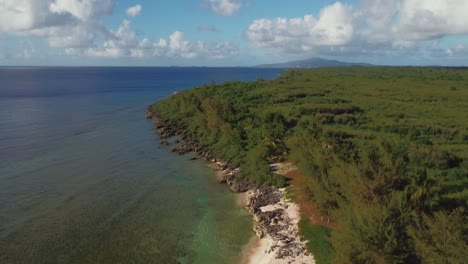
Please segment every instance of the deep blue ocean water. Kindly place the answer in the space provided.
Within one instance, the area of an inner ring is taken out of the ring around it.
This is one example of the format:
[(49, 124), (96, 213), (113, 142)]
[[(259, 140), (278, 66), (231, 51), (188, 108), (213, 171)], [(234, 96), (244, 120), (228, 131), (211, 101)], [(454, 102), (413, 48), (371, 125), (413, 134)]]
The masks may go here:
[(252, 234), (251, 218), (235, 203), (235, 196), (224, 186), (217, 184), (210, 166), (200, 161), (190, 161), (190, 156), (171, 155), (166, 148), (160, 148), (150, 121), (144, 119), (144, 111), (147, 105), (178, 91), (215, 81), (269, 79), (277, 77), (281, 71), (276, 69), (226, 68), (92, 68), (0, 68), (0, 263), (235, 263), (239, 261), (240, 253)]

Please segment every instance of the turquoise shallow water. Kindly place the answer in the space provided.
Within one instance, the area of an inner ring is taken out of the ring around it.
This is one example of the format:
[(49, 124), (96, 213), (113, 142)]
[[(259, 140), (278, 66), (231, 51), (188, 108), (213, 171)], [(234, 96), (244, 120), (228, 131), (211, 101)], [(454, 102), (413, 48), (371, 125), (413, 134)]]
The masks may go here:
[(150, 121), (144, 119), (145, 106), (178, 90), (186, 89), (213, 79), (217, 81), (239, 79), (273, 78), (278, 74), (278, 70), (147, 68), (95, 68), (47, 69), (0, 69), (0, 263), (235, 263), (239, 261), (241, 251), (251, 235), (251, 219), (235, 202), (234, 195), (224, 186), (216, 183), (211, 167), (201, 161), (191, 161), (189, 156), (178, 156), (159, 146)]

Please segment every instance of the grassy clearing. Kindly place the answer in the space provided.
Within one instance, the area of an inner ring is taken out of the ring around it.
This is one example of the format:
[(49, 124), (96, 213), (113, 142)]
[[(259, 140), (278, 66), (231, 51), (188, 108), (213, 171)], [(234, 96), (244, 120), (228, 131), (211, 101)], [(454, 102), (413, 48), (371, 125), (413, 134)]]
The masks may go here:
[(308, 241), (307, 245), (309, 249), (313, 254), (315, 260), (317, 264), (327, 264), (331, 263), (332, 247), (329, 240), (330, 238), (331, 230), (326, 227), (318, 225), (312, 225), (305, 219), (303, 219), (298, 223), (301, 237)]

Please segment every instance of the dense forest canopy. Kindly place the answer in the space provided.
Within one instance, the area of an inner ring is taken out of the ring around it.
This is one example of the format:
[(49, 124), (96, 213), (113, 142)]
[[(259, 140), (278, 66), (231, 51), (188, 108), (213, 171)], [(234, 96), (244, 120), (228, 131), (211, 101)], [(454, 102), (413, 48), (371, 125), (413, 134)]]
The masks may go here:
[(283, 177), (270, 174), (270, 162), (288, 160), (296, 164), (306, 179), (311, 201), (316, 203), (323, 214), (336, 221), (337, 225), (330, 233), (329, 242), (332, 248), (331, 261), (335, 263), (463, 263), (468, 256), (467, 238), (468, 234), (467, 208), (468, 194), (468, 69), (397, 67), (350, 67), (343, 68), (300, 69), (288, 70), (275, 80), (267, 81), (260, 79), (254, 82), (228, 82), (218, 85), (214, 83), (176, 94), (154, 105), (154, 110), (168, 121), (181, 125), (196, 138), (200, 145), (215, 155), (241, 167), (241, 176), (260, 184), (283, 186), (287, 183)]

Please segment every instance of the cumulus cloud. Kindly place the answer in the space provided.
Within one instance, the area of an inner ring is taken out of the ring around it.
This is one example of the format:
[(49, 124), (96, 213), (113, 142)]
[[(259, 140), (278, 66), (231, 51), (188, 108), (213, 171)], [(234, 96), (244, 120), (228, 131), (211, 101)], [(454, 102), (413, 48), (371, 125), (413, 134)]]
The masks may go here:
[[(110, 14), (113, 10), (114, 4), (111, 0), (53, 0), (49, 5), (49, 10), (52, 17), (55, 14), (62, 15), (66, 15), (71, 16), (85, 22), (94, 19), (99, 19), (102, 15), (106, 14)], [(40, 1), (36, 0), (33, 2), (42, 2)], [(44, 2), (50, 2), (48, 1), (41, 1)]]
[[(35, 36), (46, 40), (51, 47), (63, 48), (66, 55), (115, 58), (122, 57), (131, 57), (135, 58), (148, 57), (168, 57), (189, 59), (198, 58), (220, 59), (235, 56), (238, 52), (238, 48), (229, 43), (218, 43), (194, 42), (185, 40), (182, 32), (176, 31), (167, 39), (151, 40), (147, 38), (139, 39), (129, 20), (123, 20), (122, 24), (115, 30), (111, 30), (106, 27), (103, 21), (106, 16), (112, 15), (114, 6), (114, 0), (0, 0), (0, 33), (12, 34), (22, 36)], [(126, 14), (131, 17), (137, 16), (143, 10), (139, 4), (127, 9)], [(33, 48), (25, 48), (22, 57), (27, 58), (37, 53)], [(228, 4), (220, 3), (219, 8), (234, 8)]]
[(208, 0), (208, 3), (211, 10), (217, 14), (223, 16), (231, 16), (240, 10), (242, 6), (242, 4), (241, 0)]
[(102, 16), (111, 14), (114, 6), (113, 0), (23, 0), (3, 0), (0, 4), (0, 32), (8, 32), (25, 31), (49, 27), (91, 22), (100, 19)]
[(429, 54), (430, 53), (431, 57), (446, 58), (457, 58), (464, 57), (468, 56), (468, 48), (463, 44), (459, 44), (453, 45), (447, 48), (443, 48), (439, 40), (434, 40), (428, 50)]
[(345, 6), (338, 2), (333, 5), (326, 7), (320, 12), (320, 16), (316, 23), (313, 27), (310, 33), (313, 39), (317, 44), (322, 45), (333, 45), (331, 46), (341, 45), (349, 43), (352, 37), (353, 33), (352, 16), (351, 18), (352, 8), (349, 6)]
[(135, 17), (139, 15), (142, 9), (142, 6), (138, 4), (137, 5), (130, 7), (126, 10), (126, 14), (131, 17)]
[(116, 31), (110, 31), (111, 35), (102, 45), (83, 49), (81, 48), (70, 48), (65, 50), (68, 55), (82, 55), (95, 57), (116, 58), (128, 57), (129, 58), (139, 58), (162, 57), (189, 59), (201, 58), (216, 59), (224, 59), (238, 55), (238, 48), (227, 42), (221, 43), (209, 43), (201, 41), (193, 42), (184, 39), (184, 32), (177, 31), (170, 35), (168, 39), (160, 39), (156, 41), (145, 38), (138, 40), (136, 32), (132, 29), (130, 20), (124, 20), (120, 26)]
[[(432, 40), (454, 35), (468, 35), (468, 0), (448, 0), (444, 1), (434, 0), (361, 0), (360, 4), (353, 7), (337, 2), (323, 8), (317, 16), (310, 14), (295, 18), (275, 18), (254, 20), (245, 31), (245, 36), (254, 46), (283, 54), (306, 53), (318, 53), (328, 55), (348, 55), (403, 53), (414, 54), (420, 51), (418, 44), (422, 41)], [(458, 49), (452, 48), (444, 52), (447, 54), (457, 54)]]
[(443, 1), (435, 0), (406, 0), (401, 2), (398, 20), (393, 26), (392, 30), (406, 39), (415, 40), (421, 40), (439, 38), (449, 35), (461, 35), (468, 34), (468, 1), (464, 0), (447, 0)]
[(107, 15), (112, 15), (114, 4), (112, 0), (7, 0), (3, 0), (0, 4), (0, 32), (28, 36), (37, 36), (46, 39), (52, 47), (77, 47), (91, 45), (99, 35), (106, 35), (106, 29), (103, 24), (102, 18)]
[(395, 16), (398, 15), (398, 12), (401, 6), (401, 0), (394, 0), (390, 1), (386, 0), (361, 0), (360, 4), (354, 13), (355, 17), (363, 18), (359, 22), (365, 23), (360, 25), (361, 26), (367, 25), (370, 29), (375, 30), (386, 30), (391, 23)]
[(282, 18), (272, 19), (262, 19), (256, 20), (250, 25), (246, 31), (247, 38), (255, 45), (259, 47), (270, 48), (287, 52), (298, 52), (309, 51), (313, 49), (317, 46), (335, 46), (344, 45), (350, 42), (353, 36), (354, 27), (353, 26), (353, 17), (352, 8), (338, 2), (323, 9), (317, 18), (311, 15), (307, 15), (303, 17), (290, 19)]
[(456, 46), (451, 48), (448, 48), (446, 51), (447, 56), (452, 57), (459, 55), (467, 55), (468, 51), (468, 50), (464, 45), (460, 44)]

